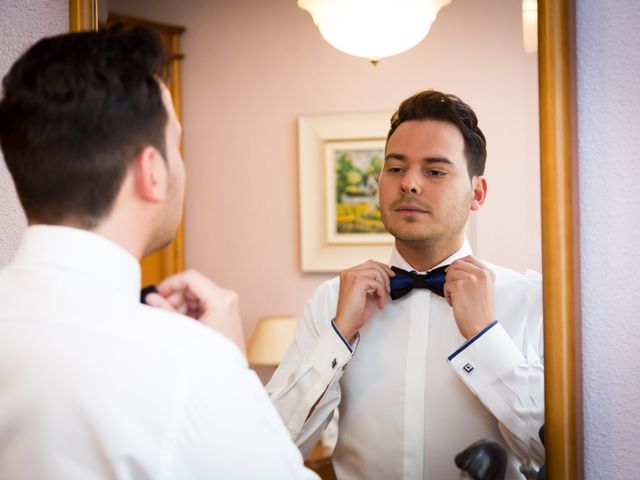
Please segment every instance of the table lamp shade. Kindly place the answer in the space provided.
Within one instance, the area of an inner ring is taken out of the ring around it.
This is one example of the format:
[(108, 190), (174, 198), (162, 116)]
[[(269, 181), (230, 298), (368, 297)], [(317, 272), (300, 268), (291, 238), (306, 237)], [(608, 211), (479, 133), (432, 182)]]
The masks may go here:
[(277, 366), (282, 359), (292, 343), (297, 322), (296, 318), (292, 316), (270, 316), (261, 318), (257, 326), (251, 341), (248, 351), (248, 359), (250, 364), (261, 366)]

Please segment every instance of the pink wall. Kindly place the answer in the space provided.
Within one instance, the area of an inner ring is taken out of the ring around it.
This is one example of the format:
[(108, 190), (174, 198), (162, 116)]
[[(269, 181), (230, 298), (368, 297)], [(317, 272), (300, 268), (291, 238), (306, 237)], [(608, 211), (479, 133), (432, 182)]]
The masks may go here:
[[(0, 78), (4, 77), (15, 60), (33, 43), (41, 37), (64, 32), (68, 30), (68, 0), (0, 0)], [(26, 219), (16, 195), (12, 180), (7, 169), (0, 150), (0, 267), (8, 263), (15, 253), (19, 240), (26, 226)]]
[(519, 3), (511, 0), (455, 0), (441, 12), (425, 41), (410, 51), (382, 61), (375, 69), (367, 61), (340, 53), (324, 42), (308, 14), (297, 7), (295, 0), (238, 0), (231, 2), (196, 0), (170, 2), (110, 0), (109, 10), (187, 26), (183, 44), (185, 155), (189, 177), (186, 202), (186, 261), (221, 284), (239, 291), (248, 334), (259, 316), (280, 313), (299, 314), (307, 297), (328, 275), (300, 273), (299, 265), (297, 192), (296, 119), (302, 114), (395, 109), (402, 99), (421, 89), (435, 88), (458, 94), (475, 108), (488, 140), (489, 201), (477, 218), (477, 253), (485, 259), (521, 270), (528, 268), (540, 270), (537, 89), (536, 55), (523, 54)]

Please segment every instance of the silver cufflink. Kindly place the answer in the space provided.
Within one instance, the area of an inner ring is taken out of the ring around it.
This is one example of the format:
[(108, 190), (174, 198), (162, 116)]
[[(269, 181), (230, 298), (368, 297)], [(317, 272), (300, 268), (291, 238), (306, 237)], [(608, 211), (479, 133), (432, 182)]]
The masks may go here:
[(470, 363), (466, 363), (463, 367), (463, 368), (467, 373), (471, 373), (471, 370), (472, 372), (474, 368)]
[(335, 368), (337, 364), (337, 361), (335, 357), (332, 361), (331, 365), (333, 370), (334, 368), (335, 370)]

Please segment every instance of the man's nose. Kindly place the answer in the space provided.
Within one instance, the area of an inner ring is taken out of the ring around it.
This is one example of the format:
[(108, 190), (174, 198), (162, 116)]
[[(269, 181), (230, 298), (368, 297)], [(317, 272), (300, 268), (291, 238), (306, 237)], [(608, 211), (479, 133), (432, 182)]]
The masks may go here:
[(408, 172), (403, 178), (400, 186), (402, 193), (410, 193), (418, 195), (421, 191), (419, 183), (416, 179), (414, 174)]

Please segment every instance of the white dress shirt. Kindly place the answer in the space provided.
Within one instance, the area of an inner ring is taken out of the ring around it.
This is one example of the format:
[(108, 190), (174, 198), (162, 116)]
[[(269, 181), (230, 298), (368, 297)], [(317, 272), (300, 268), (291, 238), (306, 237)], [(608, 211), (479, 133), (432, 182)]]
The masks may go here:
[[(523, 478), (518, 470), (520, 463), (530, 466), (543, 461), (544, 453), (537, 433), (544, 420), (541, 277), (533, 271), (523, 275), (501, 267), (488, 265), (496, 274), (495, 299), (496, 322), (468, 342), (459, 333), (452, 311), (445, 299), (425, 289), (416, 289), (396, 301), (388, 300), (383, 310), (376, 310), (359, 333), (359, 341), (352, 347), (337, 335), (332, 320), (336, 313), (339, 278), (329, 280), (319, 287), (307, 304), (296, 331), (294, 342), (266, 388), (296, 444), (306, 453), (314, 446), (335, 408), (339, 407), (339, 434), (333, 459), (338, 479), (419, 479), (444, 480), (460, 478), (454, 462), (455, 455), (477, 440), (492, 439), (511, 448), (507, 479)], [(408, 270), (413, 270), (394, 248), (389, 264)], [(472, 252), (466, 241), (461, 249), (438, 266), (447, 264)], [(312, 415), (307, 419), (308, 413), (321, 396)]]
[(113, 242), (86, 231), (62, 227), (38, 226), (28, 227), (15, 260), (0, 272), (0, 480), (187, 479), (318, 478), (303, 466), (302, 459), (257, 378), (232, 342), (192, 319), (139, 304), (140, 269), (134, 257)]

